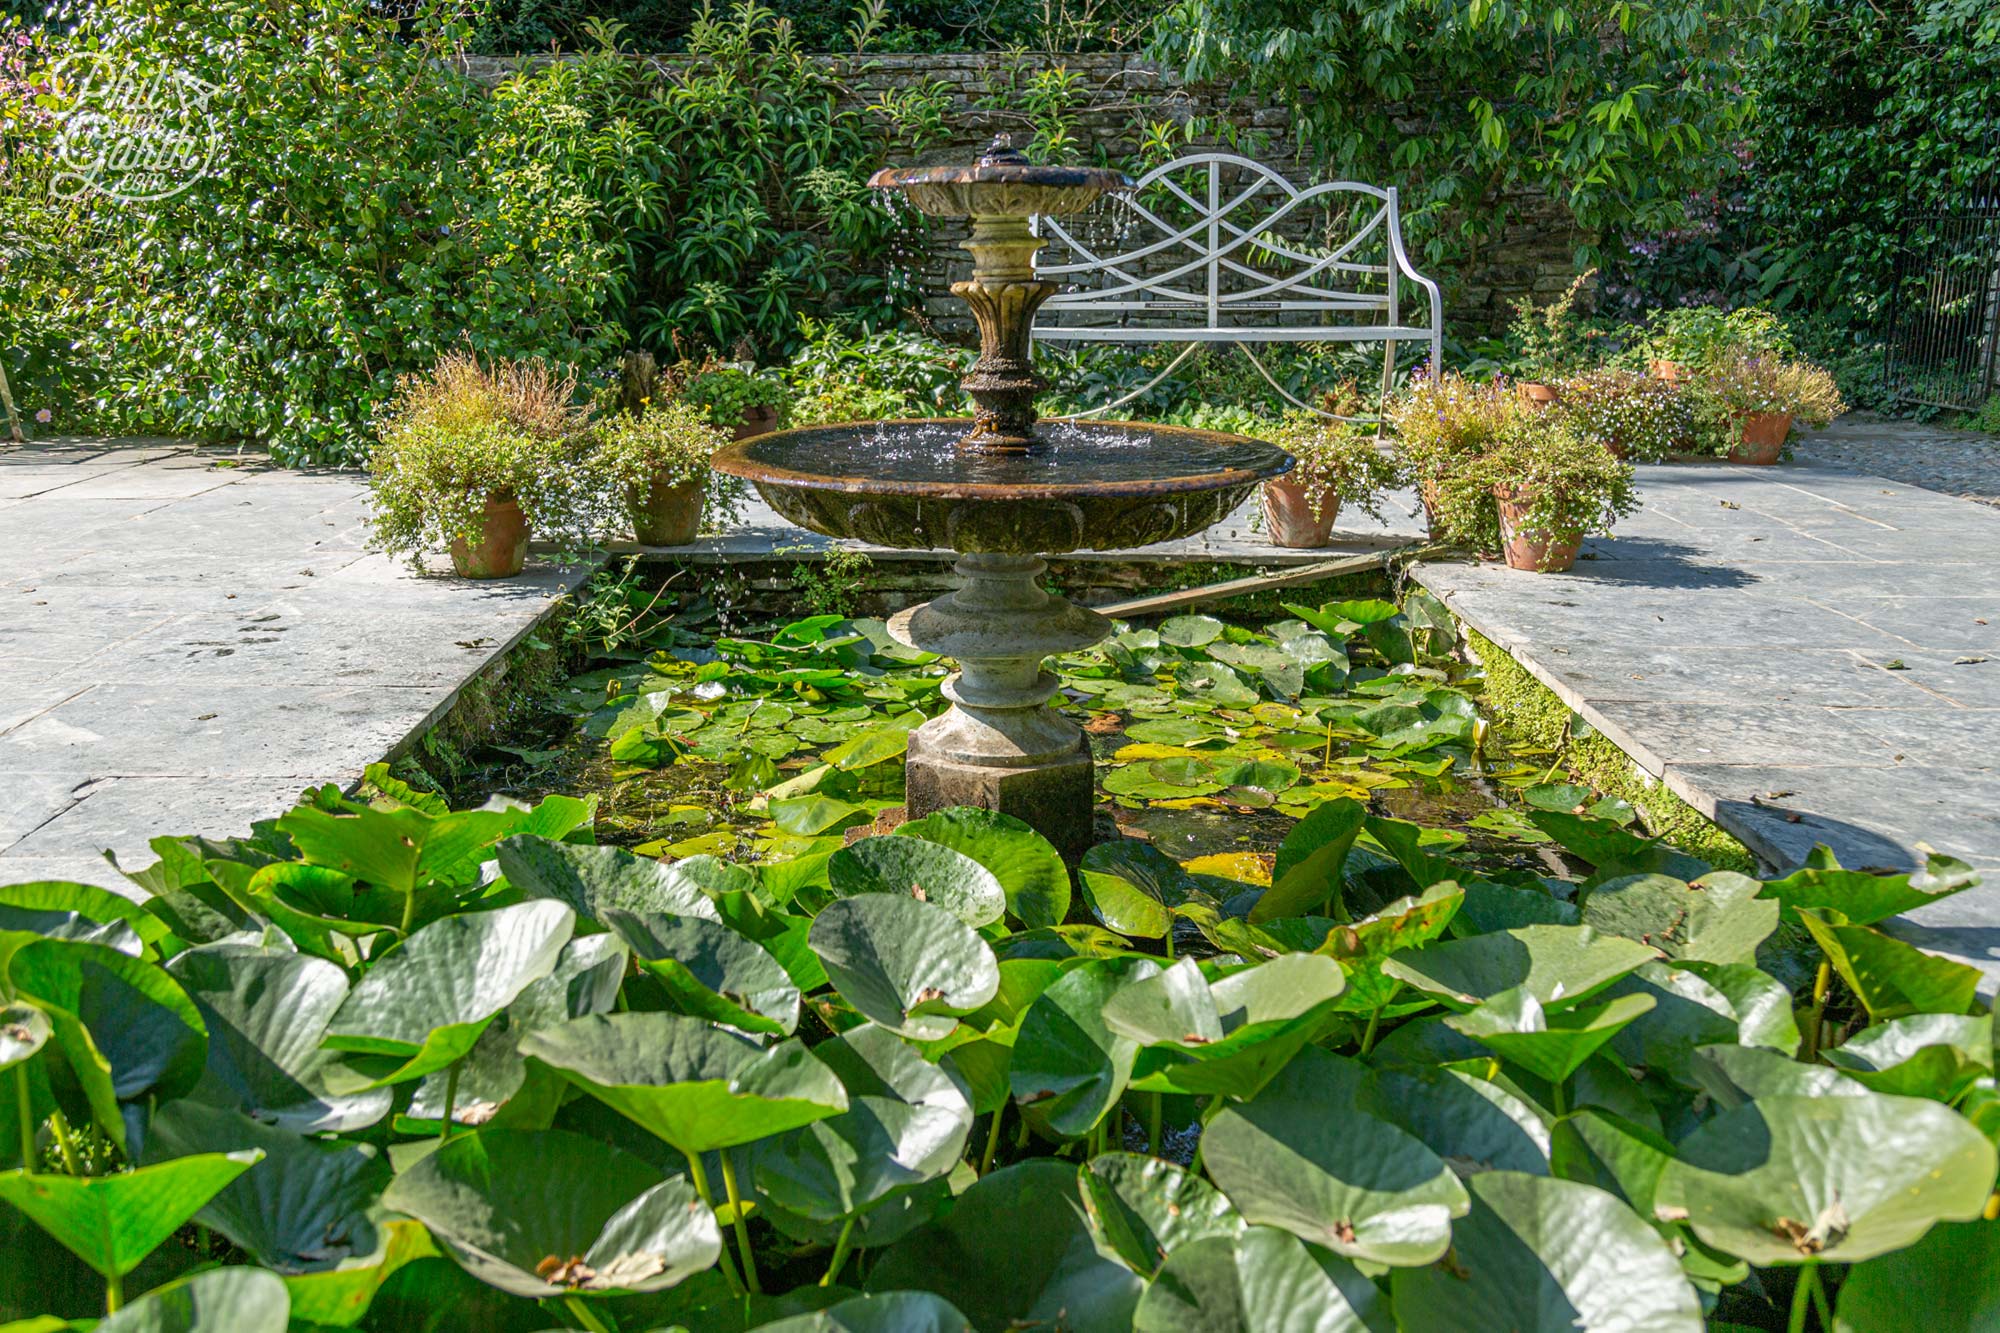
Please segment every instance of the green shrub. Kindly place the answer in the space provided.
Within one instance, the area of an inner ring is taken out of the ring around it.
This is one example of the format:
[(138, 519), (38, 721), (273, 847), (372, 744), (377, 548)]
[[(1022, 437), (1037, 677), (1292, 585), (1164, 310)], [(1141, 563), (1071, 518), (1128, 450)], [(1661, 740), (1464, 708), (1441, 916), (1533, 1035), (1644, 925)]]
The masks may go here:
[(730, 364), (699, 371), (688, 378), (682, 391), (685, 401), (704, 412), (711, 423), (724, 429), (733, 429), (741, 424), (750, 410), (769, 407), (777, 413), (779, 426), (787, 423), (791, 394), (784, 382), (773, 374), (760, 374)]
[(1694, 428), (1690, 397), (1673, 385), (1648, 375), (1616, 367), (1602, 367), (1561, 382), (1557, 408), (1579, 435), (1623, 456), (1653, 463), (1692, 447)]

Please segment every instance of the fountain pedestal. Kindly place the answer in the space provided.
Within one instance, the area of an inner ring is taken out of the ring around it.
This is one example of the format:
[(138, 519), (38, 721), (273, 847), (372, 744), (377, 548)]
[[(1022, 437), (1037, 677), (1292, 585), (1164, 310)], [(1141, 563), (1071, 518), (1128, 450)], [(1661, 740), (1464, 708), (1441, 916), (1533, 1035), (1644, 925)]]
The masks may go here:
[(892, 617), (888, 632), (901, 643), (956, 660), (960, 668), (941, 687), (954, 706), (912, 733), (906, 767), (906, 808), (911, 819), (952, 806), (978, 806), (1021, 818), (1035, 827), (1073, 863), (1090, 844), (1093, 818), (1092, 762), (1087, 736), (1048, 705), (1060, 688), (1057, 676), (1042, 666), (1047, 657), (1088, 647), (1111, 634), (1108, 619), (1040, 588), (1046, 562), (1034, 555), (975, 553), (961, 556), (954, 568), (963, 581), (958, 590)]

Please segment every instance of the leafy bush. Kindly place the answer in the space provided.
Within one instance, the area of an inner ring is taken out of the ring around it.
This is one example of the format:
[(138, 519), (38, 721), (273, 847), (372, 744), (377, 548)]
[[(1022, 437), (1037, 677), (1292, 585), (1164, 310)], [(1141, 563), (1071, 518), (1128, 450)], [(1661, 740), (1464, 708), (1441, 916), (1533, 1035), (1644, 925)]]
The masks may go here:
[(726, 434), (711, 423), (710, 412), (687, 400), (672, 399), (646, 404), (641, 414), (618, 413), (598, 423), (593, 461), (619, 493), (643, 492), (654, 483), (671, 486), (709, 476), (709, 458), (728, 441)]
[(1383, 493), (1401, 483), (1403, 470), (1396, 456), (1384, 452), (1372, 427), (1329, 420), (1305, 413), (1290, 413), (1266, 437), (1292, 454), (1297, 464), (1286, 478), (1302, 488), (1315, 518), (1319, 517), (1327, 500), (1342, 508), (1358, 509), (1379, 517)]
[(703, 411), (713, 425), (730, 430), (742, 424), (747, 414), (756, 408), (769, 408), (776, 412), (780, 426), (787, 422), (791, 394), (784, 381), (774, 375), (756, 373), (735, 365), (722, 365), (696, 372), (687, 378), (682, 393), (686, 403)]
[(1499, 533), (1490, 484), (1475, 472), (1476, 461), (1527, 411), (1511, 386), (1502, 381), (1475, 383), (1454, 372), (1416, 379), (1384, 409), (1387, 419), (1396, 430), (1398, 447), (1429, 514), (1435, 537), (1489, 551), (1497, 546)]
[(1743, 357), (1782, 357), (1792, 355), (1793, 347), (1789, 328), (1774, 312), (1755, 306), (1726, 310), (1711, 305), (1654, 310), (1647, 314), (1645, 332), (1637, 346), (1645, 359), (1676, 362), (1696, 371)]
[(801, 319), (801, 343), (782, 372), (797, 400), (794, 416), (802, 424), (860, 419), (953, 416), (969, 410), (959, 382), (968, 369), (974, 354), (914, 332), (854, 330), (832, 320)]
[(1658, 462), (1671, 453), (1687, 451), (1693, 446), (1694, 422), (1690, 397), (1672, 384), (1642, 373), (1615, 367), (1603, 367), (1562, 381), (1557, 407), (1577, 434), (1622, 457), (1649, 462)]
[(584, 549), (612, 518), (582, 412), (572, 406), (576, 384), (541, 362), (482, 361), (468, 352), (445, 355), (431, 371), (404, 377), (380, 422), (381, 440), (367, 462), (374, 493), (373, 540), (383, 550), (407, 554), (415, 564), (422, 553), (462, 541), (476, 546), (484, 527), (484, 511), (488, 498), (518, 500), (536, 536), (575, 549)]
[(1550, 382), (1581, 372), (1597, 359), (1593, 341), (1574, 305), (1595, 274), (1595, 269), (1581, 273), (1561, 296), (1538, 310), (1531, 296), (1523, 295), (1515, 304), (1515, 317), (1509, 328), (1510, 338), (1519, 346), (1517, 372), (1523, 379)]
[[(612, 255), (591, 229), (587, 199), (549, 165), (535, 136), (445, 61), (462, 33), (429, 7), (405, 24), (362, 0), (301, 7), (233, 0), (170, 11), (134, 0), (80, 7), (76, 26), (48, 53), (99, 52), (141, 76), (166, 68), (200, 77), (218, 89), (201, 127), (222, 136), (221, 167), (177, 195), (140, 205), (94, 197), (71, 205), (52, 196), (55, 122), (10, 126), (2, 212), (23, 219), (38, 243), (8, 257), (9, 282), (23, 281), (39, 326), (19, 327), (15, 299), (0, 304), (0, 346), (29, 350), (26, 384), (66, 422), (268, 442), (282, 462), (354, 463), (374, 440), (370, 422), (401, 374), (425, 367), (452, 346), (576, 367), (599, 360), (618, 340), (601, 315)], [(73, 92), (59, 88), (36, 99), (48, 111), (64, 109)]]
[(1608, 533), (1617, 518), (1638, 508), (1631, 467), (1596, 440), (1577, 430), (1561, 411), (1531, 411), (1511, 416), (1479, 458), (1466, 469), (1467, 479), (1524, 508), (1517, 529), (1532, 542), (1569, 543), (1591, 533)]

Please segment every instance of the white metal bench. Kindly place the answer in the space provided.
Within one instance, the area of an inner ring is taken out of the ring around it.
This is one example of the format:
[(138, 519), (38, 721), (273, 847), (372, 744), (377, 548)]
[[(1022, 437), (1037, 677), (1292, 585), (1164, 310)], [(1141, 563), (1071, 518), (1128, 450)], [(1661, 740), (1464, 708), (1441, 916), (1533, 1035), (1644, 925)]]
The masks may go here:
[[(1392, 387), (1399, 342), (1424, 341), (1434, 367), (1441, 365), (1441, 300), (1437, 283), (1415, 270), (1404, 249), (1396, 190), (1343, 180), (1301, 189), (1267, 166), (1236, 154), (1213, 152), (1182, 157), (1145, 173), (1129, 196), (1112, 196), (1097, 222), (1037, 218), (1037, 232), (1050, 242), (1036, 266), (1038, 276), (1065, 286), (1041, 306), (1031, 330), (1034, 340), (1079, 343), (1186, 343), (1186, 347), (1149, 383), (1078, 416), (1099, 416), (1153, 389), (1204, 344), (1235, 343), (1282, 398), (1300, 407), (1331, 416), (1287, 391), (1254, 350), (1259, 343), (1382, 342), (1384, 394)], [(1348, 234), (1324, 249), (1292, 237), (1315, 216), (1331, 219)], [(1427, 317), (1412, 321), (1406, 314), (1405, 286)], [(1091, 228), (1112, 223), (1108, 244)]]

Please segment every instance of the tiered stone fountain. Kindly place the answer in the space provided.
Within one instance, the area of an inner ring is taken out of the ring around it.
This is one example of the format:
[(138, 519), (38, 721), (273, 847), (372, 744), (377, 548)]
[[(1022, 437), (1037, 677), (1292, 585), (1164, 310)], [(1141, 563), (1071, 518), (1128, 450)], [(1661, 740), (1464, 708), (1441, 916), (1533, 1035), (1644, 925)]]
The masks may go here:
[(973, 418), (846, 423), (776, 432), (733, 444), (715, 455), (716, 470), (750, 480), (776, 512), (811, 531), (898, 548), (954, 550), (959, 589), (892, 618), (889, 631), (898, 641), (955, 660), (960, 669), (942, 685), (953, 706), (912, 733), (906, 782), (909, 817), (956, 805), (984, 806), (1023, 818), (1074, 861), (1092, 841), (1092, 761), (1087, 736), (1048, 705), (1059, 685), (1045, 658), (1091, 646), (1112, 632), (1108, 619), (1040, 588), (1045, 556), (1083, 549), (1120, 550), (1181, 538), (1205, 529), (1231, 512), (1260, 481), (1288, 471), (1292, 460), (1271, 444), (1227, 434), (1126, 422), (1039, 422), (1034, 399), (1045, 384), (1030, 365), (1030, 318), (1057, 287), (1034, 276), (1031, 215), (1073, 215), (1106, 193), (1132, 188), (1122, 172), (1031, 165), (1002, 139), (970, 168), (911, 168), (880, 171), (870, 184), (903, 192), (925, 214), (971, 218), (972, 277), (951, 289), (969, 305), (981, 331), (982, 352), (962, 384), (976, 405)]

